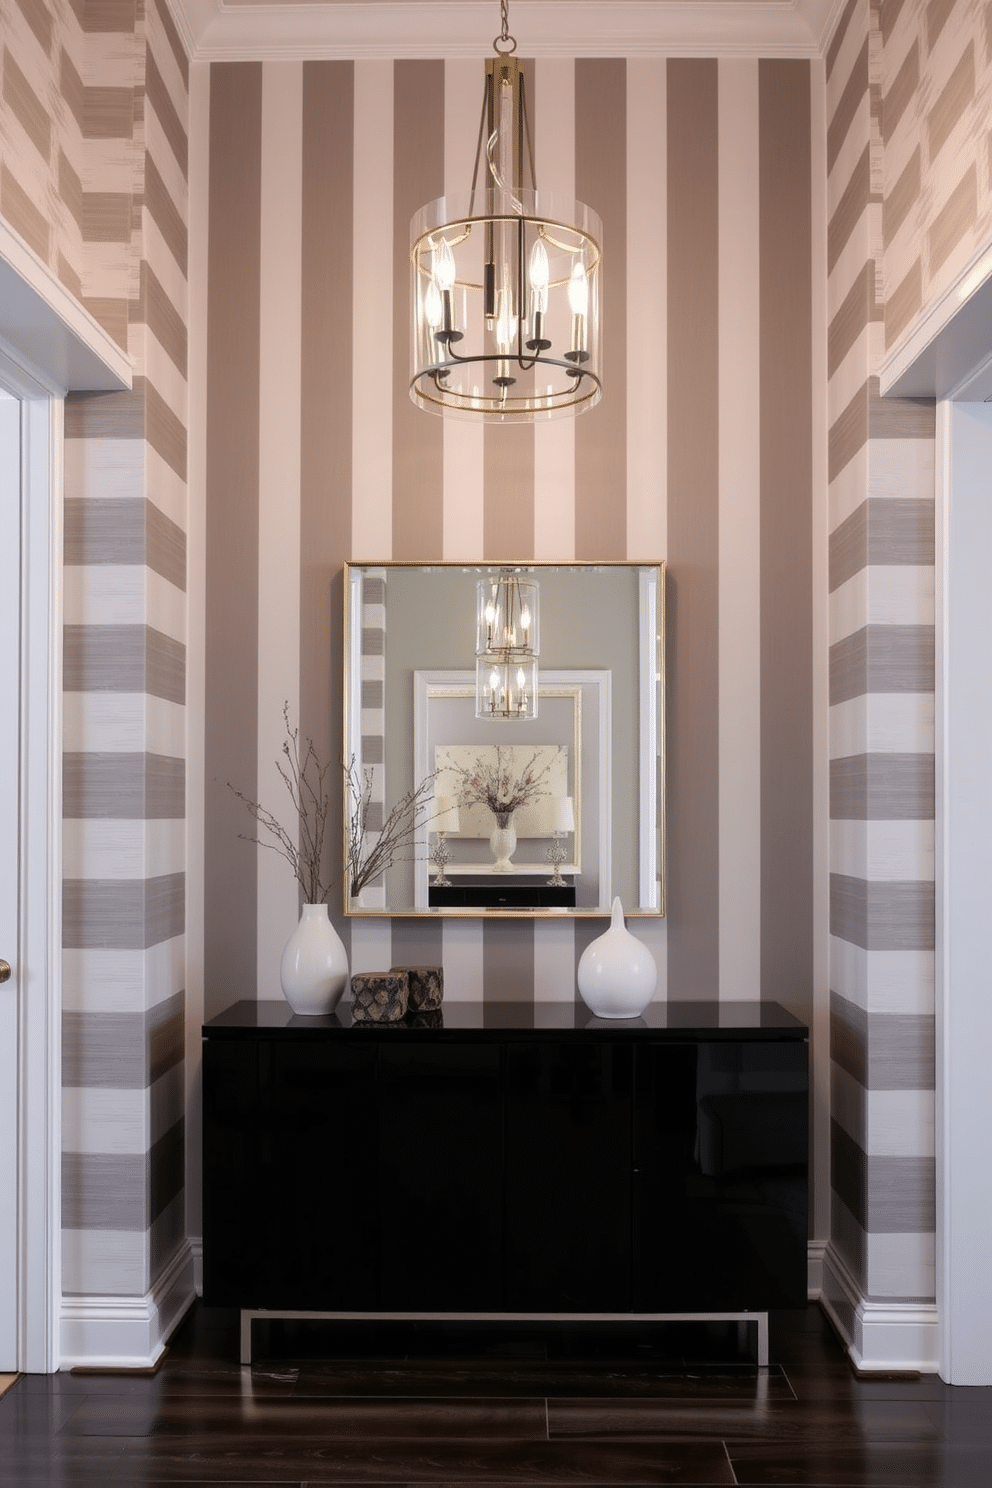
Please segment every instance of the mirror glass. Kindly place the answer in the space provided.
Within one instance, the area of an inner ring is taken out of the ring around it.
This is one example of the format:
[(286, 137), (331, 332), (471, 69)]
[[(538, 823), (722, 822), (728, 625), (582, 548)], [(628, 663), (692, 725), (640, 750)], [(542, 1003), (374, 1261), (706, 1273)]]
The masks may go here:
[[(345, 564), (344, 757), (356, 785), (345, 789), (345, 858), (358, 789), (367, 797), (365, 852), (396, 805), (419, 788), (422, 802), (410, 840), (399, 847), (390, 866), (353, 896), (345, 873), (345, 912), (357, 915), (603, 915), (618, 895), (627, 914), (664, 915), (664, 564), (401, 564)], [(508, 578), (536, 584), (539, 615), (523, 617), (538, 637), (536, 718), (529, 717), (534, 663), (516, 654), (526, 642), (518, 618), (491, 642), (515, 648), (510, 666), (476, 658), (499, 625)]]

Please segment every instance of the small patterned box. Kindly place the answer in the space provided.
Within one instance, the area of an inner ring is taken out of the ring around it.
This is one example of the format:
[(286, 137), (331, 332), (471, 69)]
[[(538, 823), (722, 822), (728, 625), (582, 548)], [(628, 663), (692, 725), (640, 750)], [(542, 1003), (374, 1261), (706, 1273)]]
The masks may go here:
[(351, 975), (351, 1013), (353, 1021), (397, 1022), (404, 1018), (408, 1005), (409, 984), (406, 972), (393, 970), (389, 972), (361, 973)]
[(443, 998), (443, 967), (421, 967), (394, 967), (391, 971), (407, 973), (409, 987), (409, 1009), (420, 1011), (433, 1010), (441, 1006)]
[(412, 1028), (440, 1028), (444, 1026), (442, 1008), (413, 1012), (409, 1019), (409, 1023)]

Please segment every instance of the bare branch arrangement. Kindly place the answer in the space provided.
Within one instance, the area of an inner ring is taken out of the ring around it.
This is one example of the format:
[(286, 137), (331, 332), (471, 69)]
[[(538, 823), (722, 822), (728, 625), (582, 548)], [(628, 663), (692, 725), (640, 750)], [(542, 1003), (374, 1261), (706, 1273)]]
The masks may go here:
[(326, 779), (330, 766), (321, 762), (312, 740), (308, 738), (302, 749), (298, 728), (291, 728), (287, 701), (282, 709), (287, 737), (282, 746), (283, 761), (276, 760), (276, 767), (290, 796), (299, 831), (297, 840), (293, 839), (276, 816), (258, 802), (253, 801), (229, 782), (228, 787), (245, 806), (260, 828), (275, 840), (268, 841), (257, 835), (238, 834), (245, 840), (278, 852), (289, 863), (302, 890), (305, 904), (317, 904), (326, 900), (330, 885), (322, 877), (322, 862), (329, 805)]
[(416, 856), (414, 840), (419, 829), (436, 815), (433, 794), (434, 772), (427, 776), (415, 787), (410, 790), (393, 806), (374, 839), (369, 843), (375, 829), (369, 826), (372, 804), (373, 775), (369, 768), (360, 774), (353, 755), (346, 769), (350, 798), (347, 862), (350, 894), (356, 898), (361, 890), (380, 876), (397, 861), (409, 860)]
[(506, 815), (535, 798), (548, 793), (544, 781), (550, 769), (550, 760), (542, 768), (537, 767), (538, 754), (536, 750), (518, 771), (514, 773), (512, 752), (507, 757), (502, 746), (496, 746), (495, 755), (480, 753), (471, 767), (454, 763), (454, 769), (459, 778), (459, 800), (462, 805), (482, 805), (498, 816)]

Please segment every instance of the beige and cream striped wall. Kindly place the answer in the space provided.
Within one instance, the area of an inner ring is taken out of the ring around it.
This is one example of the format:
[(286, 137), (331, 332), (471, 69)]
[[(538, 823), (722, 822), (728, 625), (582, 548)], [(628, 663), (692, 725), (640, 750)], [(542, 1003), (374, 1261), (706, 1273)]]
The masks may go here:
[(69, 396), (65, 413), (64, 579), (62, 1348), (70, 1358), (93, 1352), (93, 1318), (132, 1324), (135, 1352), (149, 1352), (151, 1317), (162, 1334), (190, 1289), (185, 1209), (185, 951), (186, 345), (188, 60), (164, 0), (53, 4), (40, 0), (3, 0), (0, 212), (48, 271), (130, 355), (135, 376), (129, 393)]
[[(669, 921), (653, 930), (672, 994), (702, 997), (778, 994), (804, 1014), (811, 1010), (813, 414), (811, 79), (805, 62), (537, 62), (533, 86), (539, 178), (571, 187), (605, 217), (607, 393), (600, 408), (579, 420), (526, 429), (485, 429), (441, 422), (414, 409), (407, 396), (407, 224), (417, 206), (470, 176), (482, 65), (456, 62), (226, 64), (210, 68), (205, 383), (206, 910), (205, 993), (208, 1009), (220, 1008), (234, 989), (269, 992), (295, 898), (237, 837), (244, 823), (225, 783), (270, 794), (285, 695), (325, 754), (340, 753), (340, 564), (344, 558), (667, 558), (670, 566)], [(344, 925), (359, 957), (384, 935), (423, 955), (460, 955), (468, 995), (488, 995), (468, 982), (470, 962), (510, 958), (522, 997), (531, 995), (536, 947), (548, 925), (368, 925)]]
[[(698, 999), (775, 998), (812, 1022), (815, 990), (815, 799), (826, 800), (826, 760), (813, 735), (826, 730), (825, 344), (820, 67), (801, 60), (538, 60), (529, 71), (539, 184), (574, 192), (603, 216), (607, 390), (600, 406), (580, 419), (518, 430), (442, 421), (415, 409), (408, 398), (408, 228), (417, 207), (470, 180), (483, 78), (482, 61), (242, 62), (193, 69), (192, 253), (191, 554), (202, 547), (203, 571), (191, 592), (191, 668), (202, 644), (203, 678), (191, 678), (192, 740), (203, 712), (203, 1002), (208, 1016), (240, 997), (278, 997), (278, 957), (297, 916), (297, 890), (283, 861), (241, 840), (251, 824), (227, 785), (276, 803), (283, 700), (327, 759), (341, 754), (341, 563), (347, 559), (668, 559), (668, 919), (636, 922), (656, 954), (667, 995)], [(571, 994), (578, 955), (602, 926), (593, 921), (439, 921), (342, 919), (338, 880), (331, 901), (355, 970), (412, 962), (443, 962), (449, 997), (528, 1000), (552, 976)], [(826, 871), (818, 889), (825, 947)], [(200, 833), (191, 782), (191, 842)]]
[(878, 367), (885, 350), (887, 307), (881, 295), (883, 226), (891, 207), (885, 144), (890, 101), (885, 92), (886, 57), (878, 11), (854, 0), (846, 6), (827, 57), (829, 540), (831, 1179), (831, 1246), (825, 1271), (825, 1295), (857, 1349), (863, 1344), (864, 1303), (924, 1303), (918, 1321), (926, 1322), (935, 1284), (934, 1025), (934, 405), (879, 398)]

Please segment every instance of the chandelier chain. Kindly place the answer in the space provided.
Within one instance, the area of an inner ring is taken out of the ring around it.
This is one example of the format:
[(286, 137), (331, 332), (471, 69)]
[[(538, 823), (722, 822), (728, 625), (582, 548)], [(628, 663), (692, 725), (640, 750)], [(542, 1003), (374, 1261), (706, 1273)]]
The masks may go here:
[(494, 39), (493, 46), (498, 55), (510, 55), (516, 51), (517, 41), (509, 34), (508, 7), (508, 0), (500, 0), (501, 26), (500, 36)]

